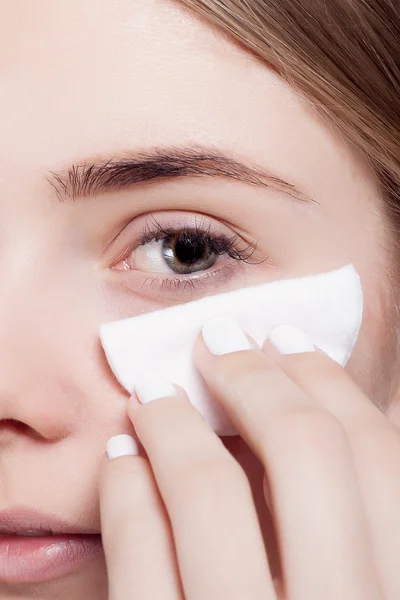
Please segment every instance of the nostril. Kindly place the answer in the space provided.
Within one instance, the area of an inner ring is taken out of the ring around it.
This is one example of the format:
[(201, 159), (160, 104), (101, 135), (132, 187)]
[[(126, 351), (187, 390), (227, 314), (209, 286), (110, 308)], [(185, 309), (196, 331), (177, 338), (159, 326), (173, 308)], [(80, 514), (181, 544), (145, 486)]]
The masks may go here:
[(7, 429), (11, 429), (16, 430), (22, 432), (26, 432), (29, 428), (30, 430), (29, 426), (24, 423), (20, 421), (15, 419), (10, 418), (8, 419), (0, 419), (0, 432), (3, 428)]

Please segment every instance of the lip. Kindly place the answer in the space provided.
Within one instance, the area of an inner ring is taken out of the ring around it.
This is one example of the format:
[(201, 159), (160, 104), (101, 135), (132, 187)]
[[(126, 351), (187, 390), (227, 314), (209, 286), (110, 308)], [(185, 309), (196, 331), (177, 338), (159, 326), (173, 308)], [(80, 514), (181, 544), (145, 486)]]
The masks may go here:
[(78, 524), (71, 523), (61, 519), (55, 515), (45, 514), (33, 509), (25, 507), (18, 507), (18, 508), (6, 510), (0, 510), (0, 531), (7, 531), (14, 534), (16, 531), (37, 530), (43, 530), (61, 534), (100, 534), (100, 531), (93, 528), (85, 528)]
[[(93, 528), (84, 528), (78, 523), (70, 523), (55, 516), (41, 513), (37, 510), (24, 507), (0, 511), (0, 530), (11, 534), (0, 535), (0, 582), (25, 583), (33, 583), (52, 580), (80, 569), (90, 561), (103, 556), (103, 551), (100, 532)], [(11, 533), (30, 530), (38, 530), (51, 531), (52, 535), (33, 537), (16, 536)]]

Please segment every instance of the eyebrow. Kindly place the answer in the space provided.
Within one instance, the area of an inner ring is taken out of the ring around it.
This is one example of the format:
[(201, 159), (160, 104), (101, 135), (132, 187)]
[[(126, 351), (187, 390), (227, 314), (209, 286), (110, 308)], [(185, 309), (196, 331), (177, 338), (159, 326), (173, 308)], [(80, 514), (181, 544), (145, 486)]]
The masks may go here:
[(229, 178), (252, 185), (261, 186), (275, 189), (303, 202), (316, 202), (291, 183), (286, 181), (261, 167), (243, 162), (228, 154), (220, 152), (214, 148), (194, 145), (188, 146), (156, 147), (109, 157), (91, 162), (87, 161), (74, 165), (62, 171), (50, 171), (47, 179), (54, 189), (60, 201), (84, 199), (109, 192), (125, 189), (138, 184), (155, 182), (164, 179), (172, 179), (186, 177), (208, 177)]

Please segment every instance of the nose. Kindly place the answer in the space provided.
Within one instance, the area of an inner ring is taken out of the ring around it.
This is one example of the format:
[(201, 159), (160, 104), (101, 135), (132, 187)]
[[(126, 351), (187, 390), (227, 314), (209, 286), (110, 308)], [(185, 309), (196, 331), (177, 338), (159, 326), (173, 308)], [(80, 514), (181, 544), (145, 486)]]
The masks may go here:
[(1, 429), (10, 431), (9, 427), (1, 427), (10, 419), (26, 426), (18, 429), (20, 435), (22, 430), (49, 440), (58, 440), (72, 434), (84, 408), (82, 400), (87, 384), (87, 376), (93, 369), (93, 358), (98, 359), (99, 348), (96, 316), (87, 310), (88, 295), (90, 291), (86, 278), (71, 267), (67, 274), (66, 268), (34, 268), (32, 260), (30, 271), (26, 266), (13, 264), (12, 274), (4, 265), (0, 266), (5, 284), (0, 295), (0, 445), (1, 445)]

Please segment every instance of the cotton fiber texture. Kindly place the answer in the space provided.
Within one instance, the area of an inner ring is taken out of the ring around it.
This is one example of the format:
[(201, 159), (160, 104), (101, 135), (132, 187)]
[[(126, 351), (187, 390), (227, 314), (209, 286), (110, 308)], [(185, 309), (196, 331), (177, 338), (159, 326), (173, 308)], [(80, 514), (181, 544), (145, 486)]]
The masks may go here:
[(185, 389), (191, 401), (218, 435), (235, 435), (237, 432), (220, 405), (211, 396), (193, 362), (193, 346), (204, 322), (213, 317), (220, 316), (231, 317), (261, 346), (276, 325), (289, 324), (301, 329), (314, 345), (321, 349), (342, 366), (346, 364), (355, 346), (362, 320), (363, 305), (362, 290), (359, 277), (353, 265), (349, 264), (333, 271), (305, 277), (274, 281), (213, 296), (135, 317), (102, 324), (100, 328), (100, 338), (109, 364), (116, 378), (129, 393), (134, 393), (136, 376), (155, 372)]

